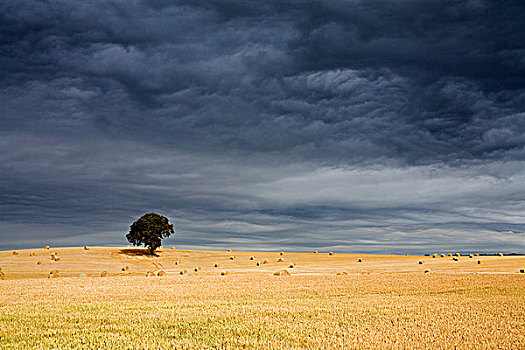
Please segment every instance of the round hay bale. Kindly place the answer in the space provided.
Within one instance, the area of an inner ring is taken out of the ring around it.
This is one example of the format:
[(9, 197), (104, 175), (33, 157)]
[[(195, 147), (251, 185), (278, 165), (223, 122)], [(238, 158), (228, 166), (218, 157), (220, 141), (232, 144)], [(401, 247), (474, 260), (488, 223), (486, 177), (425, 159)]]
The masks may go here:
[(184, 275), (187, 274), (187, 270), (182, 270), (181, 272), (180, 270), (180, 275)]
[(290, 263), (289, 268), (294, 268), (295, 264), (291, 264)]
[(524, 274), (525, 272), (525, 268), (522, 268), (518, 271), (522, 274)]
[(181, 263), (179, 261), (175, 261), (175, 265), (179, 265)]
[(229, 258), (230, 260), (234, 260), (234, 256), (230, 256)]
[(460, 253), (456, 253), (456, 256), (459, 257), (462, 255)]
[(358, 262), (363, 262), (363, 260), (364, 259), (360, 258), (359, 257)]
[(454, 255), (451, 253), (446, 254), (451, 257)]
[(127, 245), (126, 248), (131, 248), (131, 246), (129, 245)]
[(46, 245), (44, 248), (45, 249), (50, 249), (50, 247)]
[(280, 258), (276, 261), (279, 262), (284, 262), (284, 259), (282, 258)]
[(161, 272), (160, 270), (157, 274), (157, 276), (161, 277), (166, 275), (166, 273), (165, 272), (161, 270)]
[(431, 270), (429, 269), (425, 269), (424, 273), (427, 274), (431, 272)]
[(123, 267), (122, 266), (121, 271), (126, 271), (126, 269), (127, 268)]
[(163, 248), (163, 246), (160, 246), (159, 249), (162, 250)]
[(264, 264), (268, 264), (270, 262), (266, 259), (264, 259), (262, 263)]
[(175, 247), (173, 246), (170, 248), (173, 250), (175, 250)]
[(284, 254), (284, 252), (280, 252), (280, 256), (283, 256)]
[(498, 253), (498, 256), (502, 257), (505, 255), (502, 253)]
[(222, 271), (220, 275), (223, 276), (227, 275), (228, 273), (228, 271)]
[(483, 261), (479, 260), (478, 259), (477, 264), (482, 264), (482, 262)]
[(256, 262), (256, 266), (260, 266), (262, 264), (260, 262)]
[(254, 260), (254, 256), (250, 256), (249, 260), (253, 260), (252, 261)]
[(289, 276), (292, 274), (286, 270), (279, 270), (274, 273), (275, 276)]
[(417, 263), (419, 264), (423, 264), (425, 262), (421, 260)]
[(146, 273), (146, 277), (150, 277), (155, 276), (155, 273), (152, 271), (147, 271)]
[(11, 253), (14, 255), (19, 255), (18, 250), (17, 252), (16, 250)]
[(30, 256), (34, 256), (37, 255), (33, 252), (32, 252), (28, 255)]
[(48, 277), (49, 278), (58, 278), (59, 276), (59, 271), (55, 269), (51, 271)]
[(330, 257), (331, 256), (334, 255), (334, 252), (329, 252)]
[(41, 265), (43, 263), (41, 261), (37, 261), (37, 265)]
[(87, 250), (85, 251), (89, 250), (89, 247), (88, 246), (84, 246), (84, 250)]
[(444, 256), (445, 258), (445, 254), (441, 254), (442, 259)]
[(469, 258), (473, 258), (475, 256), (473, 254), (469, 254)]
[(233, 250), (232, 249), (228, 249), (228, 252), (232, 252)]
[(54, 259), (55, 261), (59, 261), (62, 259), (60, 257), (56, 257), (55, 255)]
[(475, 256), (478, 257), (481, 255), (478, 253), (476, 253)]
[(194, 272), (197, 272), (201, 269), (199, 267), (195, 267), (194, 270)]
[(109, 275), (110, 274), (106, 271), (102, 271), (100, 276), (103, 277), (108, 277)]
[(215, 268), (218, 268), (219, 266), (218, 262), (217, 264), (216, 262), (214, 265)]
[(453, 257), (454, 262), (455, 261), (459, 261), (458, 257), (454, 256), (456, 257)]
[(318, 251), (316, 250), (312, 253), (317, 254), (318, 254)]

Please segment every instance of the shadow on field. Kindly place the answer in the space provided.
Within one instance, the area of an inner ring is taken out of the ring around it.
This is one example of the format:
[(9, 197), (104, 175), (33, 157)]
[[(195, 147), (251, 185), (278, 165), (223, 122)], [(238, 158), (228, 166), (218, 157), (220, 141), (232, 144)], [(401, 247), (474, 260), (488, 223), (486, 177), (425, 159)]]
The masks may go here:
[(157, 254), (151, 255), (149, 254), (149, 250), (147, 249), (139, 249), (136, 248), (132, 249), (120, 249), (119, 254), (121, 254), (131, 256), (148, 256), (146, 257), (158, 256)]

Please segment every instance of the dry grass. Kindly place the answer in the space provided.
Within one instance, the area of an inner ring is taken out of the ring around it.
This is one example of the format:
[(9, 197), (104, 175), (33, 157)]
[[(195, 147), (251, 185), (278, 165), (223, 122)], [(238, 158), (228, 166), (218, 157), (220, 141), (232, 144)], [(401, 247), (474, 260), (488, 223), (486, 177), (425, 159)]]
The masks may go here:
[[(290, 275), (276, 261), (280, 253), (257, 253), (258, 258), (269, 260), (256, 269), (249, 252), (236, 252), (236, 259), (232, 262), (224, 252), (164, 250), (155, 258), (140, 254), (140, 249), (122, 253), (120, 249), (91, 247), (88, 251), (76, 248), (57, 248), (63, 258), (57, 278), (45, 278), (58, 266), (42, 248), (32, 257), (22, 251), (17, 257), (10, 252), (0, 252), (0, 266), (7, 279), (0, 281), (0, 349), (287, 349), (521, 349), (525, 348), (525, 280), (520, 272), (525, 264), (525, 257), (485, 256), (481, 265), (474, 259), (461, 259), (460, 263), (447, 259), (428, 259), (424, 274), (418, 262), (423, 257), (366, 255), (366, 263), (358, 264), (356, 255), (338, 254), (286, 253), (287, 260), (297, 262), (292, 275), (285, 278), (272, 276), (277, 271), (279, 276)], [(181, 271), (173, 262), (183, 260), (185, 266), (201, 266), (199, 273)], [(166, 272), (164, 278), (145, 278), (146, 271)], [(218, 261), (224, 268), (221, 273), (212, 267)], [(98, 278), (103, 268), (110, 277)], [(121, 272), (122, 266), (130, 266), (129, 271)], [(37, 267), (36, 260), (45, 262)]]

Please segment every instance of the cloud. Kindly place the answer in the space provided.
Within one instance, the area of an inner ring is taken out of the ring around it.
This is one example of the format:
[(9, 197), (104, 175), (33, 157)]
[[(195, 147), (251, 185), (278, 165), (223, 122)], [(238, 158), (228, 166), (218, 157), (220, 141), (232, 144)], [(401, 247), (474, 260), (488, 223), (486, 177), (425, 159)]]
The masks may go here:
[(461, 242), (466, 250), (476, 236), (480, 247), (522, 250), (525, 136), (525, 67), (523, 63), (524, 8), (520, 2), (497, 4), (481, 1), (444, 2), (414, 1), (394, 5), (379, 1), (311, 1), (249, 2), (213, 1), (175, 1), (43, 2), (4, 1), (0, 5), (0, 42), (1, 89), (0, 170), (2, 221), (0, 232), (7, 246), (27, 244), (50, 237), (66, 244), (84, 244), (84, 240), (121, 245), (128, 224), (145, 211), (163, 211), (179, 222), (177, 237), (188, 246), (218, 247), (225, 242), (245, 247), (308, 249), (322, 238), (325, 246), (346, 250), (392, 251), (415, 250)]

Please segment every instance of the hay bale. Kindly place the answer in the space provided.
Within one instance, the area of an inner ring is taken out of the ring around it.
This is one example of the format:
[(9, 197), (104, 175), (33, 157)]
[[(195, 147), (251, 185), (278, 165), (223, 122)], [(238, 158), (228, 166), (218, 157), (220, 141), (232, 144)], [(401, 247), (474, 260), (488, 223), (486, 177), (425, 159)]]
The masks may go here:
[(50, 247), (46, 245), (44, 248), (45, 249), (50, 249)]
[(37, 255), (33, 252), (32, 252), (28, 255), (30, 256), (34, 256)]
[(522, 268), (518, 271), (522, 274), (524, 274), (525, 272), (525, 268)]
[(425, 269), (424, 273), (427, 274), (431, 272), (431, 270), (429, 269)]
[(60, 261), (61, 259), (62, 258), (58, 257), (55, 256), (54, 260), (56, 261)]
[(256, 262), (256, 266), (260, 266), (262, 264), (260, 262)]
[(217, 264), (216, 262), (214, 265), (215, 268), (218, 268), (219, 266), (218, 262)]
[(433, 253), (432, 258), (437, 258), (438, 254), (434, 254)]
[(473, 254), (469, 254), (469, 258), (473, 258), (475, 256)]
[(279, 270), (274, 273), (275, 276), (289, 276), (292, 274), (286, 270)]
[(318, 254), (318, 251), (316, 250), (312, 253), (317, 254)]
[(294, 268), (295, 264), (291, 264), (290, 263), (289, 268)]
[(198, 272), (200, 269), (200, 267), (195, 267), (194, 270), (194, 272)]
[(358, 262), (363, 262), (363, 260), (364, 259), (360, 258), (359, 257)]
[(181, 263), (179, 261), (175, 261), (175, 265), (179, 265)]
[(446, 254), (451, 257), (454, 255), (451, 253)]
[(254, 260), (254, 256), (250, 256), (249, 260), (253, 260), (252, 261)]
[(180, 270), (180, 275), (184, 275), (187, 274), (187, 270), (182, 270), (181, 272)]
[(336, 275), (348, 275), (348, 273), (346, 272), (340, 272), (336, 273)]
[(462, 255), (460, 253), (456, 253), (456, 256), (459, 257)]
[(150, 277), (155, 276), (155, 273), (152, 271), (147, 271), (146, 273), (146, 277)]
[(0, 272), (0, 280), (4, 280), (5, 279), (5, 275), (1, 270)]
[(175, 250), (175, 247), (173, 246), (170, 248), (173, 250)]
[(478, 259), (477, 264), (482, 264), (482, 262), (483, 261), (479, 260)]
[(41, 265), (43, 263), (41, 261), (37, 261), (37, 265)]
[(223, 271), (219, 274), (222, 276), (224, 276), (228, 274), (228, 271)]
[(110, 274), (106, 271), (102, 271), (100, 276), (103, 277), (108, 277), (109, 275)]
[(453, 259), (453, 261), (459, 261), (458, 257), (454, 256)]
[(165, 272), (161, 270), (161, 272), (160, 270), (157, 274), (157, 276), (161, 277), (166, 275), (166, 273)]
[(14, 255), (19, 255), (18, 251), (15, 250), (11, 253)]
[(441, 254), (441, 258), (444, 258), (445, 256), (445, 254)]
[(284, 259), (282, 258), (280, 258), (276, 261), (279, 262), (284, 262)]
[(423, 264), (425, 262), (421, 260), (417, 263), (419, 264)]
[(89, 247), (88, 246), (84, 246), (84, 248), (83, 249), (87, 251), (88, 249), (89, 251)]
[(49, 278), (58, 278), (59, 276), (59, 271), (56, 269), (55, 269), (51, 271), (48, 277)]
[(159, 249), (162, 250), (163, 248), (163, 246), (160, 246)]
[(125, 267), (123, 267), (122, 266), (121, 271), (126, 271)]
[(502, 253), (498, 253), (498, 256), (502, 257), (505, 255)]
[(331, 256), (335, 254), (333, 252), (329, 252), (330, 257)]
[(266, 259), (264, 259), (262, 263), (264, 264), (268, 264), (270, 262)]
[(280, 252), (280, 256), (283, 256), (285, 254), (282, 252)]
[(127, 245), (126, 248), (131, 248), (131, 246), (129, 245)]
[(232, 252), (233, 250), (232, 249), (228, 249), (228, 252)]
[(229, 257), (230, 260), (234, 260), (234, 256), (233, 255)]
[(478, 257), (481, 255), (478, 253), (476, 253), (475, 256)]

